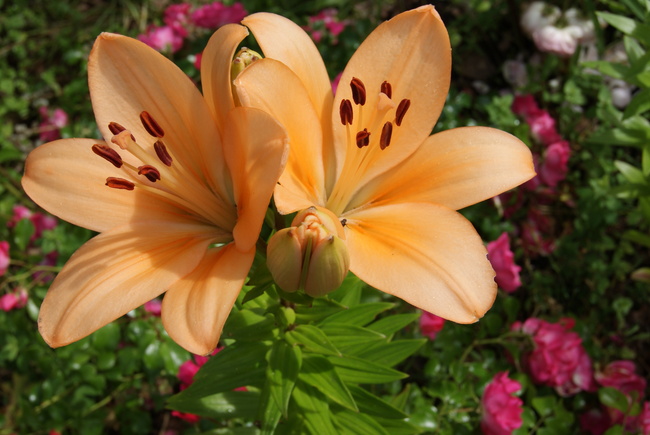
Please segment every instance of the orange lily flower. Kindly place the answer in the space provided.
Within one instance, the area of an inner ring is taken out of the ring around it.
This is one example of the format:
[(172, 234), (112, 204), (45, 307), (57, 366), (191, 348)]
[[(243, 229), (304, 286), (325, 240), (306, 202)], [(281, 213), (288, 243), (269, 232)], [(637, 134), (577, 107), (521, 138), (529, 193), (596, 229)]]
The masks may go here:
[(450, 83), (451, 49), (446, 28), (433, 6), (428, 5), (403, 13), (380, 25), (358, 48), (343, 73), (336, 95), (332, 95), (329, 79), (318, 50), (302, 29), (283, 17), (266, 13), (253, 14), (241, 22), (253, 32), (266, 58), (252, 64), (237, 77), (234, 83), (242, 105), (266, 110), (288, 130), (291, 148), (288, 163), (273, 196), (280, 213), (289, 213), (315, 206), (331, 211), (342, 224), (352, 272), (368, 284), (400, 298), (421, 309), (460, 323), (476, 322), (491, 306), (496, 294), (495, 273), (486, 257), (487, 251), (475, 229), (457, 210), (489, 198), (523, 183), (535, 175), (530, 151), (520, 140), (502, 131), (484, 127), (465, 127), (430, 135), (443, 107)]
[(285, 162), (288, 149), (286, 131), (266, 113), (254, 108), (235, 107), (231, 97), (230, 69), (234, 51), (213, 39), (204, 51), (202, 75), (205, 99), (187, 76), (169, 60), (137, 40), (114, 34), (101, 34), (95, 43), (89, 59), (89, 86), (96, 119), (105, 141), (90, 139), (66, 139), (44, 144), (29, 154), (22, 183), (28, 195), (49, 212), (72, 223), (101, 233), (82, 246), (70, 259), (53, 282), (39, 312), (39, 331), (49, 346), (60, 347), (80, 339), (166, 291), (162, 306), (162, 321), (171, 338), (192, 353), (207, 354), (216, 347), (223, 325), (250, 270), (266, 209)]

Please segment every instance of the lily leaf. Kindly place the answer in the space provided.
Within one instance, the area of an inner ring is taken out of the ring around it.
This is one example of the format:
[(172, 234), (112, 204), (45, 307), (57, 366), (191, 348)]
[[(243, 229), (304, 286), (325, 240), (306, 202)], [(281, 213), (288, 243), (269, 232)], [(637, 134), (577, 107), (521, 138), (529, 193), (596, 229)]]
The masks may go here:
[(286, 336), (287, 341), (291, 344), (304, 346), (303, 347), (308, 351), (319, 354), (341, 356), (341, 352), (337, 348), (329, 339), (323, 331), (317, 327), (312, 325), (300, 325), (287, 333)]
[(300, 380), (316, 388), (334, 402), (354, 411), (359, 411), (352, 395), (337, 373), (330, 361), (326, 358), (319, 355), (306, 355), (303, 361), (303, 366), (299, 376)]

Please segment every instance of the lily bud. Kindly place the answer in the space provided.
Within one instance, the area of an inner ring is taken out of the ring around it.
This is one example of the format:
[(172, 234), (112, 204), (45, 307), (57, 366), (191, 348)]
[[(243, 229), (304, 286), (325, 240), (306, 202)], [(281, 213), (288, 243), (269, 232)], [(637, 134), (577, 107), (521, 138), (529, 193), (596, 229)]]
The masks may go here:
[(277, 285), (285, 291), (292, 292), (301, 289), (311, 296), (315, 297), (322, 296), (338, 288), (347, 274), (350, 262), (348, 251), (344, 241), (345, 235), (343, 228), (335, 215), (328, 210), (315, 207), (311, 207), (300, 212), (294, 219), (291, 227), (277, 232), (269, 241), (267, 252), (267, 265)]
[(257, 60), (262, 59), (262, 55), (255, 51), (250, 49), (243, 47), (236, 53), (232, 62), (231, 71), (231, 80), (233, 80), (248, 66), (252, 63)]

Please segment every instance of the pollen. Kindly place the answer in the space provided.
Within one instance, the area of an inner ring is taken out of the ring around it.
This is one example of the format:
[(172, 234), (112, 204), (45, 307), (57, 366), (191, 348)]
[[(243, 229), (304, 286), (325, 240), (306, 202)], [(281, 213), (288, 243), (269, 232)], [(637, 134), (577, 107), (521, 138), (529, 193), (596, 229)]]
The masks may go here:
[(396, 116), (395, 123), (397, 126), (401, 126), (401, 124), (405, 115), (409, 108), (411, 103), (409, 99), (402, 99), (399, 104), (396, 110)]
[(370, 141), (370, 134), (367, 129), (358, 132), (356, 136), (356, 143), (358, 148), (363, 148), (364, 146), (368, 146)]
[(351, 125), (353, 121), (353, 111), (351, 101), (348, 99), (342, 99), (340, 106), (340, 113), (341, 123), (344, 125)]
[(112, 164), (117, 168), (122, 168), (123, 162), (119, 154), (115, 150), (111, 148), (107, 145), (99, 144), (94, 144), (92, 147), (92, 151), (97, 155), (103, 158)]
[(385, 94), (388, 98), (391, 98), (392, 96), (392, 88), (391, 84), (387, 81), (385, 81), (381, 84), (381, 88), (380, 91)]
[(146, 111), (142, 111), (140, 114), (140, 119), (146, 131), (153, 137), (160, 138), (164, 137), (164, 131), (151, 115)]
[(105, 185), (112, 188), (132, 191), (135, 187), (134, 183), (125, 179), (116, 177), (107, 177)]
[(391, 122), (386, 122), (383, 127), (382, 130), (380, 138), (380, 149), (383, 150), (390, 145), (391, 137), (393, 129), (393, 126)]

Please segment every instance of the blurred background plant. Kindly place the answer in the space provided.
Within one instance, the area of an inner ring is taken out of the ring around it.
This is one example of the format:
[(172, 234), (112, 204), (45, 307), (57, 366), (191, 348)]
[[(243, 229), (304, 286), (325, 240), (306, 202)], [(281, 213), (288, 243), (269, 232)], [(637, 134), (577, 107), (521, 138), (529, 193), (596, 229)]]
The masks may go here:
[[(304, 27), (320, 49), (333, 81), (364, 37), (382, 20), (423, 3), (418, 1), (260, 0), (221, 2), (126, 1), (38, 2), (0, 0), (0, 295), (0, 433), (399, 433), (489, 434), (650, 433), (650, 411), (646, 380), (650, 371), (649, 321), (650, 125), (649, 2), (645, 0), (594, 0), (531, 2), (515, 0), (457, 0), (434, 2), (449, 30), (455, 58), (451, 90), (436, 131), (467, 125), (489, 125), (508, 131), (527, 143), (535, 155), (538, 177), (512, 191), (463, 211), (484, 238), (501, 290), (491, 311), (476, 325), (455, 325), (368, 288), (351, 275), (339, 290), (319, 300), (285, 294), (274, 287), (260, 259), (227, 324), (218, 354), (208, 357), (192, 356), (172, 342), (160, 326), (160, 301), (153, 301), (77, 343), (52, 351), (37, 333), (38, 308), (53, 276), (91, 233), (55, 219), (34, 206), (19, 187), (23, 161), (30, 149), (60, 137), (99, 137), (88, 98), (86, 60), (94, 39), (102, 30), (134, 36), (168, 56), (198, 83), (201, 50), (217, 26), (240, 20), (247, 12), (268, 11), (285, 15)], [(264, 234), (268, 238), (274, 226), (271, 218)]]

